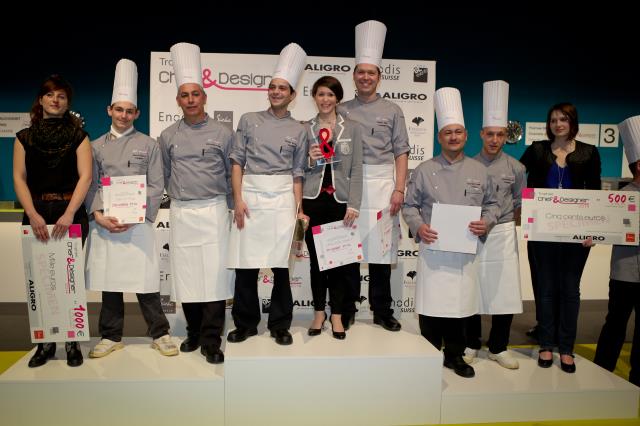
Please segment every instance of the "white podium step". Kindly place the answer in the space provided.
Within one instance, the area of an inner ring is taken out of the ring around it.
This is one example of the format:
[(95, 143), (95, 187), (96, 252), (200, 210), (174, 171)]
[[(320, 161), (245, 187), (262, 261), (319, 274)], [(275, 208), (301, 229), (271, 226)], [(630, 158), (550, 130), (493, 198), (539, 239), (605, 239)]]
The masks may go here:
[(151, 338), (124, 338), (125, 348), (100, 359), (88, 359), (88, 352), (98, 339), (82, 344), (82, 351), (85, 358), (82, 366), (73, 368), (67, 366), (64, 344), (58, 344), (57, 358), (38, 368), (27, 368), (28, 361), (35, 351), (34, 349), (0, 376), (0, 409), (4, 424), (15, 426), (42, 424), (52, 426), (60, 425), (69, 426), (76, 425), (111, 426), (118, 424), (166, 426), (179, 424), (200, 425), (224, 425), (224, 367), (209, 365), (198, 351), (171, 357), (164, 357), (150, 347)]
[(576, 356), (576, 374), (562, 372), (558, 353), (554, 353), (554, 365), (546, 369), (537, 366), (537, 349), (517, 349), (513, 351), (520, 364), (519, 370), (507, 370), (488, 358), (486, 350), (481, 351), (479, 359), (472, 364), (476, 372), (475, 378), (469, 379), (461, 378), (450, 370), (444, 368), (443, 381), (441, 422), (447, 424), (466, 423), (540, 421), (552, 420), (637, 418), (639, 405), (640, 389), (606, 370), (581, 357)]
[(319, 336), (311, 337), (307, 335), (308, 322), (303, 325), (295, 323), (291, 330), (295, 342), (290, 346), (278, 346), (265, 330), (241, 343), (227, 343), (225, 367), (226, 409), (226, 426), (242, 426), (256, 424), (301, 425), (392, 425), (431, 424), (440, 422), (440, 403), (442, 372), (442, 355), (423, 338), (412, 331), (389, 332), (368, 322), (357, 321), (347, 333), (346, 341), (332, 338), (330, 326)]

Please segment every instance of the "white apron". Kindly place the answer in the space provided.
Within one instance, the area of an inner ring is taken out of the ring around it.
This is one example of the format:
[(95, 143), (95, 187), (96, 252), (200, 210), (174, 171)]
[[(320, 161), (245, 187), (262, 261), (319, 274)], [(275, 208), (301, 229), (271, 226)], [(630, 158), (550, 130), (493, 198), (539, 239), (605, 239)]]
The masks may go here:
[(474, 259), (477, 256), (470, 254), (428, 250), (426, 244), (420, 243), (417, 264), (416, 301), (416, 310), (418, 314), (436, 317), (459, 318), (467, 317), (478, 313), (479, 305), (479, 293)]
[(253, 269), (258, 268), (288, 268), (289, 259), (296, 219), (296, 211), (295, 198), (293, 192), (293, 179), (291, 175), (244, 175), (242, 182), (242, 197), (248, 208), (250, 217), (244, 217), (244, 228), (240, 230), (233, 224), (230, 237), (229, 248), (228, 268)]
[(394, 165), (371, 165), (363, 164), (363, 191), (358, 224), (361, 233), (363, 249), (363, 263), (386, 264), (397, 264), (397, 257), (399, 233), (399, 214), (394, 217), (392, 236), (392, 245), (389, 251), (383, 255), (381, 235), (377, 226), (377, 212), (389, 206), (391, 196), (395, 187), (394, 172)]
[(226, 196), (221, 195), (209, 200), (195, 200), (183, 201), (172, 199), (170, 209), (170, 263), (175, 297), (177, 302), (205, 302), (225, 300), (233, 297), (234, 272), (227, 269), (225, 265), (227, 259), (230, 223), (230, 214), (227, 208)]
[(87, 248), (86, 288), (95, 291), (142, 293), (150, 293), (159, 292), (160, 286), (159, 255), (155, 240), (155, 231), (152, 223), (147, 222), (134, 225), (126, 232), (118, 233), (111, 233), (106, 229), (91, 220)]
[(520, 274), (515, 221), (496, 225), (489, 234), (485, 243), (479, 245), (479, 252), (476, 258), (480, 293), (480, 314), (514, 314), (523, 312), (521, 293)]

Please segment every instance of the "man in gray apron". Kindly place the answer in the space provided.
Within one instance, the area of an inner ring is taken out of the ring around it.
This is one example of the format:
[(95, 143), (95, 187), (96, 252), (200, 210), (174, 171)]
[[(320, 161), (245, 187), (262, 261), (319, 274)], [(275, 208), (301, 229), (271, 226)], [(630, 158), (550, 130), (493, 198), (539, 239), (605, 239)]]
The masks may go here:
[[(381, 63), (386, 33), (385, 25), (376, 21), (367, 21), (356, 26), (356, 65), (353, 76), (357, 92), (356, 98), (339, 106), (339, 112), (349, 119), (357, 122), (362, 126), (363, 148), (363, 195), (358, 223), (363, 243), (363, 262), (369, 264), (369, 304), (374, 313), (374, 322), (391, 331), (400, 331), (401, 325), (393, 316), (390, 278), (391, 265), (397, 263), (397, 248), (399, 233), (399, 212), (403, 204), (410, 146), (403, 112), (397, 105), (381, 97), (376, 91), (381, 78)], [(356, 301), (360, 300), (360, 274), (350, 278), (350, 285), (345, 294), (342, 320), (346, 330), (353, 322)], [(377, 213), (386, 207), (390, 208), (391, 215), (395, 216), (391, 249), (384, 253), (377, 224)]]
[(231, 231), (227, 267), (236, 269), (235, 292), (232, 314), (236, 328), (227, 335), (228, 342), (237, 343), (257, 334), (257, 326), (261, 318), (258, 298), (257, 281), (260, 268), (271, 268), (274, 276), (269, 308), (268, 327), (277, 344), (288, 345), (293, 342), (289, 329), (292, 319), (293, 303), (288, 266), (296, 218), (309, 220), (301, 211), (302, 191), (302, 180), (307, 159), (308, 144), (305, 127), (291, 117), (287, 107), (296, 96), (295, 88), (306, 62), (306, 52), (294, 42), (283, 49), (268, 89), (270, 108), (265, 111), (244, 114), (240, 119), (231, 155), (232, 167), (232, 183), (234, 202), (234, 225)]
[(221, 336), (224, 326), (226, 300), (233, 297), (233, 273), (226, 268), (230, 219), (229, 211), (230, 175), (230, 163), (228, 158), (234, 134), (223, 125), (213, 120), (205, 111), (207, 96), (202, 85), (202, 72), (199, 46), (187, 43), (178, 43), (170, 48), (178, 91), (176, 99), (184, 114), (183, 118), (163, 131), (158, 139), (163, 158), (165, 187), (171, 199), (170, 212), (170, 257), (173, 291), (178, 302), (182, 302), (182, 307), (187, 323), (187, 338), (180, 346), (181, 352), (190, 352), (200, 348), (207, 361), (214, 364), (223, 363), (224, 356), (221, 350)]
[[(521, 193), (526, 184), (525, 168), (520, 162), (502, 151), (507, 137), (508, 99), (509, 84), (503, 81), (490, 81), (483, 84), (483, 127), (480, 133), (483, 144), (482, 151), (473, 158), (485, 165), (495, 187), (500, 211), (497, 225), (493, 228), (479, 248), (477, 259), (478, 277), (480, 288), (480, 314), (492, 315), (492, 325), (487, 345), (489, 350), (488, 358), (497, 362), (503, 367), (510, 369), (520, 368), (518, 362), (507, 350), (511, 325), (514, 313), (522, 313), (522, 309), (518, 247), (515, 225), (520, 215)], [(472, 363), (481, 345), (481, 315), (473, 315), (467, 323), (467, 345), (464, 358), (467, 363)]]
[[(121, 58), (116, 67), (112, 99), (108, 112), (112, 122), (110, 131), (92, 142), (93, 158), (93, 180), (85, 201), (88, 212), (93, 213), (87, 247), (86, 283), (88, 290), (102, 291), (102, 306), (99, 319), (99, 331), (102, 339), (89, 353), (90, 358), (100, 358), (124, 347), (122, 341), (124, 322), (123, 292), (135, 293), (150, 335), (153, 339), (152, 347), (165, 356), (178, 355), (178, 348), (169, 335), (169, 324), (161, 308), (159, 272), (159, 258), (153, 225), (159, 209), (164, 186), (161, 154), (156, 141), (134, 129), (134, 122), (140, 115), (137, 105), (137, 68), (135, 62)], [(102, 180), (107, 177), (144, 175), (146, 179), (146, 206), (144, 223), (133, 224), (121, 223), (118, 218), (105, 215)]]
[(439, 350), (444, 339), (444, 366), (452, 369), (461, 377), (473, 377), (476, 373), (462, 358), (465, 346), (465, 319), (478, 312), (479, 304), (477, 277), (475, 267), (475, 254), (431, 250), (429, 246), (438, 239), (438, 230), (430, 227), (433, 205), (437, 203), (465, 206), (482, 206), (481, 219), (469, 222), (468, 231), (479, 237), (485, 235), (496, 222), (499, 211), (494, 188), (485, 166), (475, 160), (464, 155), (463, 149), (467, 139), (459, 90), (452, 88), (442, 88), (435, 92), (434, 100), (439, 131), (438, 140), (442, 148), (441, 155), (421, 163), (414, 171), (409, 182), (403, 210), (404, 218), (420, 246), (417, 264), (416, 304), (421, 334)]
[[(640, 387), (640, 246), (628, 246), (614, 245), (612, 249), (610, 275), (608, 313), (598, 341), (594, 362), (600, 366), (610, 371), (614, 371), (626, 334), (626, 328), (631, 312), (635, 309), (635, 327), (631, 352), (629, 381)], [(640, 197), (640, 115), (627, 119), (618, 125), (623, 142), (626, 155), (634, 180), (624, 187), (622, 191), (630, 191), (629, 196)]]

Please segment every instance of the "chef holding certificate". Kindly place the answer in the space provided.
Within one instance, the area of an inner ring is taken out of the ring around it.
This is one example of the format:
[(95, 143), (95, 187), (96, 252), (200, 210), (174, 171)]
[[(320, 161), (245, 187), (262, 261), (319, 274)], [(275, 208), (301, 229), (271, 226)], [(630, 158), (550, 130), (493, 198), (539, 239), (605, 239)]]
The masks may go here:
[(257, 281), (260, 268), (271, 268), (274, 275), (268, 323), (268, 327), (277, 344), (288, 345), (292, 343), (292, 337), (288, 330), (292, 319), (293, 305), (288, 266), (296, 218), (309, 219), (296, 210), (302, 200), (302, 183), (308, 148), (306, 130), (302, 124), (291, 117), (288, 106), (296, 96), (295, 88), (306, 63), (306, 52), (298, 45), (292, 42), (282, 50), (268, 90), (269, 110), (247, 113), (240, 118), (232, 151), (230, 157), (232, 161), (232, 185), (234, 201), (234, 222), (230, 238), (228, 267), (236, 269), (235, 295), (232, 313), (236, 329), (229, 333), (227, 342), (241, 342), (256, 334), (260, 316)]
[[(350, 228), (358, 216), (362, 192), (362, 150), (361, 127), (356, 123), (346, 119), (336, 111), (336, 106), (343, 98), (343, 89), (339, 81), (331, 76), (324, 76), (315, 82), (312, 88), (312, 95), (318, 109), (318, 115), (309, 121), (308, 138), (310, 142), (309, 167), (305, 172), (303, 209), (310, 219), (309, 228), (304, 235), (309, 252), (311, 273), (310, 278), (314, 304), (314, 320), (308, 331), (309, 336), (319, 335), (327, 316), (325, 312), (326, 293), (328, 287), (330, 295), (332, 334), (336, 339), (344, 339), (346, 335), (341, 318), (344, 296), (349, 274), (359, 275), (359, 263), (352, 263), (320, 272), (313, 235), (315, 227), (329, 222), (343, 221), (345, 227)], [(327, 144), (324, 150), (321, 144)], [(328, 158), (331, 162), (323, 161)]]
[[(93, 214), (88, 243), (86, 276), (87, 290), (102, 291), (102, 307), (99, 320), (100, 341), (89, 353), (90, 358), (100, 358), (124, 347), (122, 341), (124, 318), (123, 292), (135, 292), (148, 329), (148, 333), (153, 339), (152, 347), (165, 356), (178, 355), (178, 349), (169, 336), (169, 325), (161, 306), (159, 287), (159, 255), (157, 250), (153, 224), (159, 209), (163, 191), (162, 159), (158, 145), (155, 140), (135, 129), (134, 122), (141, 114), (137, 106), (137, 68), (135, 63), (127, 59), (121, 59), (116, 67), (112, 100), (106, 110), (112, 121), (110, 131), (92, 142), (93, 158), (93, 180), (85, 201), (88, 211)], [(145, 182), (137, 185), (146, 202), (134, 208), (140, 210), (144, 223), (134, 223), (109, 214), (111, 207), (104, 191), (113, 189), (114, 193), (129, 190), (118, 186), (115, 180)]]
[[(473, 158), (485, 165), (495, 187), (500, 209), (498, 221), (480, 247), (477, 259), (480, 296), (480, 314), (492, 314), (492, 326), (487, 344), (489, 349), (488, 358), (509, 369), (519, 369), (518, 361), (507, 351), (510, 329), (514, 313), (522, 313), (522, 307), (518, 247), (515, 224), (520, 213), (521, 193), (526, 181), (524, 165), (502, 151), (507, 138), (508, 105), (509, 85), (504, 80), (487, 81), (483, 85), (483, 125), (480, 135), (483, 143), (481, 151)], [(467, 323), (467, 344), (464, 359), (471, 364), (481, 346), (481, 315), (473, 315)]]
[(441, 88), (435, 92), (434, 102), (438, 126), (438, 141), (442, 148), (442, 154), (420, 164), (413, 173), (409, 182), (402, 212), (403, 216), (416, 240), (420, 243), (417, 270), (416, 295), (415, 299), (421, 334), (439, 350), (444, 339), (444, 366), (452, 369), (461, 377), (473, 377), (475, 373), (472, 367), (464, 362), (462, 357), (465, 347), (465, 318), (479, 312), (479, 297), (474, 254), (431, 250), (428, 246), (439, 239), (438, 230), (430, 226), (433, 207), (436, 203), (452, 205), (481, 207), (481, 218), (468, 223), (468, 229), (474, 236), (482, 236), (489, 232), (496, 222), (499, 212), (495, 191), (491, 180), (484, 165), (473, 159), (465, 156), (463, 151), (467, 138), (459, 90), (452, 88)]
[(181, 302), (187, 325), (187, 337), (179, 347), (182, 352), (194, 352), (198, 347), (209, 363), (218, 364), (224, 362), (224, 355), (220, 348), (225, 319), (226, 300), (233, 297), (233, 273), (225, 267), (227, 257), (230, 221), (228, 203), (230, 170), (229, 155), (234, 134), (223, 125), (213, 120), (205, 111), (207, 96), (202, 84), (202, 72), (199, 46), (188, 43), (177, 43), (170, 48), (177, 88), (176, 100), (183, 113), (183, 118), (163, 131), (158, 139), (163, 159), (165, 188), (171, 199), (170, 214), (170, 258), (173, 284), (177, 302)]

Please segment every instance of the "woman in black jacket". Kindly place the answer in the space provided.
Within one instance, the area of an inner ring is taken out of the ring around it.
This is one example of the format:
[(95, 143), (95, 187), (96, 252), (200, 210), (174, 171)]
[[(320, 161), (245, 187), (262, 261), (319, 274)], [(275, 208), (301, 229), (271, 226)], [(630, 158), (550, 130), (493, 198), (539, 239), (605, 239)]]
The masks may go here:
[[(569, 373), (575, 372), (575, 365), (573, 357), (573, 348), (575, 341), (580, 300), (580, 280), (591, 247), (594, 243), (589, 239), (580, 244), (553, 242), (529, 242), (528, 246), (530, 265), (535, 296), (540, 348), (538, 363), (539, 367), (548, 368), (553, 364), (552, 349), (557, 340), (562, 370)], [(534, 188), (587, 189), (599, 190), (601, 186), (600, 176), (601, 166), (599, 154), (596, 147), (575, 140), (578, 130), (578, 117), (576, 108), (571, 103), (562, 103), (552, 106), (548, 113), (546, 124), (546, 133), (550, 140), (533, 142), (527, 149), (520, 160), (526, 167), (528, 175), (527, 186)]]

